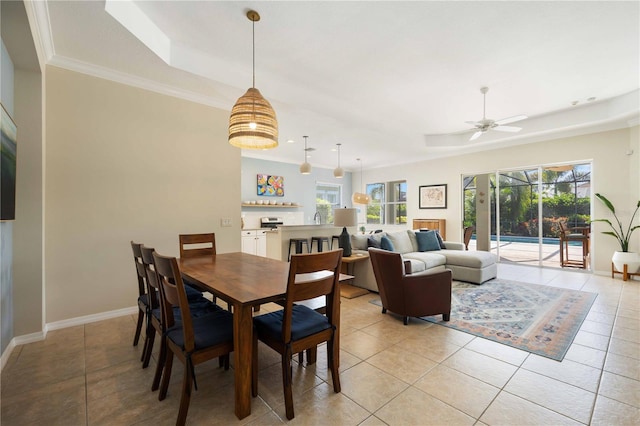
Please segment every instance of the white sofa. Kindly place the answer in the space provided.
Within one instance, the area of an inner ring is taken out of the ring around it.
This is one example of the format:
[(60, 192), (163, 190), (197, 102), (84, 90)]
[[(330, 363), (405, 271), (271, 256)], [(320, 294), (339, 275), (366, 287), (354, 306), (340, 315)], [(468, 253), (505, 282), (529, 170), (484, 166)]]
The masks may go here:
[[(351, 235), (352, 248), (354, 253), (361, 253), (366, 252), (371, 244), (369, 238), (380, 241), (384, 235), (392, 242), (393, 251), (401, 253), (404, 260), (411, 263), (411, 273), (428, 272), (436, 272), (450, 269), (454, 280), (480, 284), (497, 276), (496, 256), (491, 253), (482, 251), (465, 251), (464, 243), (450, 242), (443, 241), (445, 249), (426, 251), (419, 251), (418, 244), (415, 233), (420, 231), (405, 230), (394, 232), (386, 232), (370, 235)], [(354, 285), (377, 292), (378, 289), (370, 260), (354, 263), (353, 273), (355, 277)]]

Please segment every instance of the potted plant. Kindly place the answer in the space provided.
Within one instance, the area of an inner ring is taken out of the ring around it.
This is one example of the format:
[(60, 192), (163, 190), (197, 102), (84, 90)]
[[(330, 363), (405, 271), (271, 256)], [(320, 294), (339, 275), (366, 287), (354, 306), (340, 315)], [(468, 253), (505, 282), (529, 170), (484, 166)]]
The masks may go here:
[(633, 222), (637, 213), (640, 208), (640, 200), (637, 204), (628, 226), (625, 231), (621, 222), (616, 213), (615, 208), (611, 202), (603, 195), (596, 193), (596, 197), (611, 211), (617, 223), (617, 227), (608, 219), (596, 219), (591, 222), (605, 222), (611, 227), (612, 231), (603, 231), (602, 234), (610, 235), (617, 239), (620, 245), (620, 251), (616, 251), (612, 257), (612, 261), (617, 271), (622, 272), (626, 263), (628, 273), (636, 273), (640, 268), (640, 258), (637, 253), (629, 252), (629, 245), (631, 236), (636, 229), (640, 228), (640, 225), (633, 226)]

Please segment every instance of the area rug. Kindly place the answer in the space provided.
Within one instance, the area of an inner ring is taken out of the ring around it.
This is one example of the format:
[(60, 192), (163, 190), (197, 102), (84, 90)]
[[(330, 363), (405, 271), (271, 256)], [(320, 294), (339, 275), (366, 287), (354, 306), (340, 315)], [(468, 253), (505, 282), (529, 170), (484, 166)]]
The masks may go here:
[[(441, 315), (420, 318), (432, 322), (559, 361), (563, 359), (574, 338), (597, 296), (592, 293), (498, 279), (494, 279), (481, 285), (477, 285), (454, 281), (452, 288), (452, 307), (450, 321), (443, 321)], [(380, 299), (374, 301), (380, 306)]]

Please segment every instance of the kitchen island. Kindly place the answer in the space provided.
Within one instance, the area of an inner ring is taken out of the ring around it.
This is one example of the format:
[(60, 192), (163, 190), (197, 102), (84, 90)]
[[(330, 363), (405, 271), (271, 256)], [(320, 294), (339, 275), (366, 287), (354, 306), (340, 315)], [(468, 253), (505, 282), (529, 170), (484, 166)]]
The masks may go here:
[[(279, 225), (276, 230), (267, 232), (267, 257), (279, 260), (288, 261), (289, 244), (290, 238), (306, 238), (311, 244), (311, 237), (328, 237), (330, 245), (333, 235), (337, 236), (342, 232), (342, 228), (334, 226), (333, 224), (315, 224), (311, 225)], [(351, 228), (347, 228), (349, 234), (353, 234), (357, 230), (355, 226)], [(333, 248), (337, 249), (337, 240)], [(314, 244), (314, 251), (316, 250)]]

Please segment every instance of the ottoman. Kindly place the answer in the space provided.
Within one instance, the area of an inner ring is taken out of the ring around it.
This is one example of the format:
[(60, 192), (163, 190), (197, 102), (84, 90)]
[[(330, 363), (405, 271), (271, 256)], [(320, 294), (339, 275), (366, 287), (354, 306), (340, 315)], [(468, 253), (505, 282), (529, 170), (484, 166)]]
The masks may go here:
[(491, 253), (483, 251), (442, 250), (438, 253), (444, 254), (446, 258), (446, 268), (452, 270), (453, 279), (477, 284), (481, 284), (486, 281), (495, 278), (497, 274), (496, 256)]

